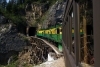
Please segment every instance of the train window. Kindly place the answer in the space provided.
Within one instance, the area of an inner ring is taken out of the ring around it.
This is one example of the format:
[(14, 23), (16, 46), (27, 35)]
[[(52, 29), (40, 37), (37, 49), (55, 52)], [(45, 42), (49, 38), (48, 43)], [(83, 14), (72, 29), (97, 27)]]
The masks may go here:
[(59, 28), (57, 28), (57, 34), (61, 33), (60, 32)]

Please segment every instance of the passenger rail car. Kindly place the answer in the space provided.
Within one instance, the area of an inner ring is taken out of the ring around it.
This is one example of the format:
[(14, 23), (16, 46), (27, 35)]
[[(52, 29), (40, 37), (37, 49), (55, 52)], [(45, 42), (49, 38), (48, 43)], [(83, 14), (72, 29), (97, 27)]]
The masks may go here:
[(56, 25), (56, 26), (46, 29), (42, 29), (37, 31), (37, 36), (40, 37), (45, 38), (52, 41), (53, 43), (54, 41), (57, 45), (56, 46), (60, 49), (58, 50), (62, 51), (62, 30), (61, 25)]
[[(56, 45), (61, 52), (62, 50), (62, 26), (61, 25), (57, 25), (54, 27), (52, 27), (48, 29), (42, 29), (37, 31), (37, 35), (38, 37), (47, 38), (45, 39), (50, 40), (56, 43), (58, 45)], [(72, 29), (72, 35), (70, 36), (74, 37), (74, 29)], [(80, 29), (80, 35), (84, 34), (83, 33), (82, 29)]]

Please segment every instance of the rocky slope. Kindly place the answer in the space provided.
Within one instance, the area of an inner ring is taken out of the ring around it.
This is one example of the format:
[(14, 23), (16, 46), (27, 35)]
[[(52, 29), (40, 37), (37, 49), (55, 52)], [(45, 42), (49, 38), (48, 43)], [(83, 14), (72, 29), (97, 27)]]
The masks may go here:
[(25, 10), (26, 14), (25, 18), (27, 19), (27, 23), (29, 27), (34, 26), (36, 27), (38, 23), (36, 20), (42, 17), (45, 12), (49, 9), (48, 3), (42, 4), (32, 3), (34, 4), (27, 4)]
[(59, 2), (57, 1), (56, 3), (49, 8), (48, 13), (45, 20), (42, 25), (42, 28), (47, 28), (53, 26), (57, 24), (62, 24), (62, 21), (64, 13), (65, 6), (65, 2)]
[(0, 64), (7, 64), (10, 62), (8, 60), (14, 55), (18, 55), (18, 52), (22, 51), (25, 46), (26, 46), (28, 42), (25, 35), (24, 35), (20, 33), (19, 34), (15, 26), (9, 23), (4, 24), (6, 23), (4, 23), (0, 25)]
[[(25, 45), (26, 47), (26, 43), (18, 33), (16, 29), (16, 28), (13, 27), (12, 26), (10, 30), (6, 30), (7, 28), (3, 28), (1, 31), (4, 30), (5, 29), (5, 30), (6, 32), (5, 33), (1, 33), (0, 40), (0, 53), (6, 53), (12, 50), (17, 51), (21, 51), (22, 50)], [(10, 26), (9, 25), (9, 27), (10, 27)], [(3, 32), (4, 32), (4, 31), (3, 31)]]

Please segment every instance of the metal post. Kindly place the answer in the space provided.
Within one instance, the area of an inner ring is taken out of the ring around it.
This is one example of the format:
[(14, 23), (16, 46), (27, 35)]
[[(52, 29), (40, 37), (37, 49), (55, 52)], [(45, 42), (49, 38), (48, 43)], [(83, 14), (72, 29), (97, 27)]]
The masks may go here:
[(70, 47), (69, 45), (70, 49), (68, 50), (70, 50), (70, 54), (71, 54), (72, 44), (72, 22), (70, 14), (69, 16), (69, 43)]
[(73, 19), (74, 17), (74, 35), (75, 39), (74, 37), (75, 43), (75, 58), (76, 66), (78, 66), (79, 58), (79, 53), (80, 41), (80, 33), (79, 28), (80, 30), (79, 23), (79, 7), (78, 3), (75, 2), (75, 0), (73, 2), (73, 7), (74, 15)]
[(67, 22), (68, 26), (67, 24), (68, 28), (67, 26), (68, 30), (67, 33), (68, 33), (67, 37), (68, 36), (67, 40), (68, 38), (68, 44), (69, 54), (70, 52), (70, 24), (69, 26), (70, 22), (70, 18), (68, 14), (68, 24)]
[(69, 47), (68, 42), (69, 38), (68, 40), (68, 18), (67, 16), (66, 28), (65, 30), (66, 34), (66, 38), (67, 42), (66, 40), (67, 48)]
[(100, 51), (99, 53), (100, 49), (100, 0), (93, 0), (93, 25), (94, 29), (93, 27), (94, 33), (93, 31), (94, 35), (94, 53), (95, 65), (94, 63), (95, 67), (100, 67)]

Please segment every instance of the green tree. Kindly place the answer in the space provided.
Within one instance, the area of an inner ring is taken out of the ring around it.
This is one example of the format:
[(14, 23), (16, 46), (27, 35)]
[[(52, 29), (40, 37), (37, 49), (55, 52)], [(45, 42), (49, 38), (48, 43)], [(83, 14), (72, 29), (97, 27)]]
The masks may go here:
[(12, 6), (13, 6), (11, 2), (9, 2), (6, 8), (6, 10), (10, 13), (12, 13)]
[(2, 3), (2, 7), (5, 8), (6, 8), (7, 3), (6, 0), (4, 0)]

